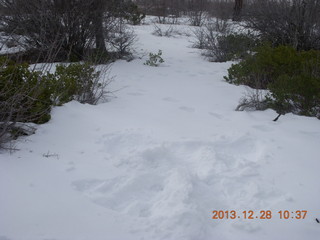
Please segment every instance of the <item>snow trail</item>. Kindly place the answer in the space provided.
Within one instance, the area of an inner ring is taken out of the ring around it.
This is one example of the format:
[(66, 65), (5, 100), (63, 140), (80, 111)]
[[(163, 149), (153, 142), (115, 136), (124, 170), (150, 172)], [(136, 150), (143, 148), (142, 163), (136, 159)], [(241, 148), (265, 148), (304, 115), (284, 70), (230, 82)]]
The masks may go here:
[[(226, 84), (223, 77), (231, 63), (210, 63), (201, 58), (197, 50), (190, 48), (190, 37), (178, 36), (174, 38), (164, 38), (152, 36), (152, 26), (137, 26), (136, 30), (140, 38), (140, 53), (163, 51), (164, 64), (157, 68), (142, 65), (148, 56), (130, 62), (118, 61), (112, 66), (112, 75), (116, 75), (116, 79), (109, 87), (114, 90), (121, 89), (111, 101), (96, 106), (84, 105), (74, 102), (55, 108), (50, 122), (39, 127), (37, 133), (17, 143), (21, 150), (11, 155), (4, 153), (0, 154), (0, 239), (21, 240), (54, 239), (58, 240), (77, 239), (111, 240), (116, 239), (217, 240), (246, 239), (284, 239), (284, 235), (291, 239), (315, 239), (320, 233), (320, 227), (314, 224), (314, 218), (319, 215), (320, 188), (314, 183), (318, 182), (320, 125), (318, 120), (289, 114), (281, 117), (277, 123), (271, 121), (277, 114), (271, 110), (260, 112), (234, 112), (235, 107), (246, 88)], [(236, 210), (239, 214), (243, 211), (273, 210), (274, 217), (270, 220), (255, 220), (212, 220), (212, 210)], [(277, 211), (286, 210), (308, 210), (308, 217), (304, 220), (278, 220)]]

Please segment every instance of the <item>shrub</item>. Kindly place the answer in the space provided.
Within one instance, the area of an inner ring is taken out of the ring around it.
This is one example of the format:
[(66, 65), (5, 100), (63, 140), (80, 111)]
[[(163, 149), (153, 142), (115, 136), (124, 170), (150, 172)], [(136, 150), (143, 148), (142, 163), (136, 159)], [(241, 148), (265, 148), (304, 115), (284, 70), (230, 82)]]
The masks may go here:
[(217, 19), (209, 23), (204, 26), (204, 27), (194, 30), (195, 40), (193, 47), (203, 49), (202, 55), (206, 56), (210, 61), (219, 62), (223, 62), (237, 59), (242, 58), (252, 51), (260, 42), (258, 38), (249, 31), (246, 33), (232, 33), (229, 24), (226, 20), (221, 20)]
[[(106, 44), (112, 44), (109, 33), (119, 22), (126, 20), (133, 24), (139, 24), (144, 17), (134, 2), (130, 1), (126, 1), (74, 0), (63, 1), (59, 0), (38, 0), (18, 1), (6, 0), (0, 2), (0, 8), (6, 9), (6, 14), (0, 15), (0, 31), (5, 32), (8, 36), (8, 40), (14, 41), (21, 49), (25, 49), (27, 53), (30, 51), (34, 53), (24, 55), (31, 62), (54, 62), (69, 61), (76, 62), (86, 59), (87, 52), (96, 49), (100, 52), (107, 52)], [(17, 42), (17, 38), (22, 39)], [(120, 38), (123, 40), (124, 36)]]
[(254, 89), (248, 88), (246, 93), (245, 96), (240, 99), (239, 104), (236, 108), (235, 110), (238, 111), (242, 111), (247, 110), (251, 111), (256, 110), (266, 110), (269, 106), (269, 101), (266, 95), (265, 91), (258, 89)]
[(257, 40), (249, 34), (237, 34), (215, 35), (209, 34), (206, 39), (205, 48), (203, 55), (206, 56), (209, 60), (217, 62), (223, 62), (241, 58), (245, 57), (257, 44)]
[(194, 11), (189, 11), (188, 13), (189, 21), (191, 26), (202, 26), (204, 24), (208, 17), (208, 13), (203, 10), (198, 10)]
[(164, 61), (162, 57), (161, 58), (162, 52), (160, 49), (157, 54), (149, 53), (149, 59), (143, 64), (146, 65), (156, 67), (160, 65), (160, 64), (164, 62)]
[(231, 29), (230, 22), (229, 24), (228, 20), (216, 18), (212, 22), (211, 20), (210, 26), (213, 30), (217, 32), (222, 34), (226, 34), (230, 33)]
[(44, 82), (40, 72), (30, 71), (28, 64), (17, 64), (3, 57), (0, 60), (0, 148), (4, 148), (6, 143), (20, 135), (28, 134), (25, 125), (23, 123), (27, 122), (42, 123), (47, 122), (50, 118), (50, 112), (52, 101), (50, 100), (51, 92), (46, 83)]
[(203, 49), (202, 55), (206, 57), (211, 61), (216, 62), (224, 62), (233, 60), (243, 58), (247, 55), (258, 45), (259, 41), (250, 33), (246, 34), (241, 33), (241, 34), (230, 33), (220, 34), (214, 31), (214, 29), (208, 27), (205, 29), (201, 29), (196, 32), (196, 41), (193, 46), (198, 48)]
[(105, 89), (110, 80), (104, 80), (100, 81), (100, 71), (96, 72), (92, 65), (88, 63), (74, 63), (67, 66), (65, 65), (58, 65), (54, 74), (48, 74), (47, 76), (50, 82), (52, 94), (51, 98), (52, 98), (54, 105), (61, 105), (67, 102), (74, 100), (78, 101), (81, 103), (96, 104), (101, 99), (105, 97), (107, 93)]
[(192, 47), (195, 48), (201, 49), (205, 49), (206, 43), (206, 32), (204, 28), (196, 28), (193, 32), (193, 33), (195, 37), (195, 39), (194, 39)]
[(208, 17), (208, 10), (210, 5), (208, 0), (190, 0), (186, 2), (187, 14), (189, 21), (192, 26), (202, 26)]
[(277, 77), (283, 74), (287, 74), (291, 75), (299, 73), (301, 66), (300, 67), (302, 59), (298, 56), (301, 55), (294, 48), (287, 46), (281, 46), (273, 48), (269, 45), (264, 45), (256, 49), (256, 53), (253, 55), (248, 55), (244, 60), (237, 64), (233, 65), (228, 71), (228, 77), (225, 78), (229, 83), (249, 85), (249, 87), (266, 89), (269, 83), (274, 82)]
[(226, 35), (231, 32), (230, 31), (230, 26), (226, 20), (216, 19), (214, 20), (216, 21), (212, 21), (207, 24), (203, 27), (197, 28), (192, 32), (195, 36), (195, 40), (193, 46), (195, 48), (204, 49), (208, 46), (210, 41), (215, 41), (216, 36), (221, 35)]
[(281, 46), (274, 48), (270, 46), (264, 46), (258, 48), (255, 54), (247, 57), (239, 63), (232, 66), (228, 71), (228, 77), (224, 77), (229, 83), (249, 85), (254, 88), (258, 88), (269, 89), (268, 99), (270, 106), (276, 110), (280, 114), (291, 112), (303, 115), (320, 117), (320, 51), (313, 50), (307, 51), (296, 51), (293, 47), (285, 46)]
[(289, 45), (298, 50), (305, 50), (316, 49), (320, 50), (320, 1), (316, 0), (256, 0), (248, 3), (243, 14), (245, 24), (248, 28), (253, 29), (259, 33), (264, 40), (272, 42), (273, 46), (285, 45)]
[(161, 37), (172, 37), (174, 35), (175, 31), (174, 27), (172, 26), (174, 25), (169, 25), (168, 27), (164, 26), (159, 26), (159, 25), (155, 23), (153, 26), (154, 29), (152, 33), (153, 35)]
[(109, 33), (108, 40), (109, 38), (109, 43), (113, 51), (114, 49), (115, 51), (117, 56), (115, 57), (120, 58), (130, 56), (131, 56), (132, 48), (133, 45), (136, 41), (136, 34), (135, 34), (133, 29), (127, 26), (124, 22), (119, 20), (114, 26), (114, 28)]
[[(2, 30), (11, 36), (15, 34), (23, 36), (24, 41), (18, 44), (27, 50), (37, 50), (42, 55), (47, 56), (47, 61), (64, 60), (72, 58), (81, 59), (84, 52), (88, 47), (88, 43), (95, 39), (93, 22), (97, 22), (99, 14), (96, 13), (103, 7), (92, 5), (93, 1), (69, 1), (66, 4), (65, 1), (35, 0), (27, 1), (1, 1), (0, 6), (8, 10), (8, 14), (1, 15), (1, 20), (4, 24)], [(54, 54), (51, 53), (54, 48)]]
[[(287, 112), (291, 112), (302, 115), (311, 116), (317, 116), (320, 120), (320, 73), (319, 75), (320, 68), (320, 64), (318, 60), (318, 63), (312, 63), (311, 62), (312, 66), (305, 66), (311, 63), (305, 62), (301, 73), (295, 76), (283, 75), (279, 76), (277, 80), (269, 85), (270, 92), (271, 106), (279, 113), (283, 114)], [(312, 73), (315, 69), (318, 71), (317, 76)], [(308, 69), (310, 67), (313, 69)]]
[(8, 122), (13, 120), (23, 122), (29, 122), (42, 123), (47, 122), (50, 118), (50, 109), (52, 103), (50, 99), (51, 92), (46, 83), (43, 79), (41, 73), (36, 71), (29, 71), (29, 64), (17, 64), (2, 57), (0, 65), (1, 65), (0, 84), (1, 119), (0, 122), (8, 118)]
[(0, 58), (0, 149), (6, 143), (20, 135), (32, 133), (25, 123), (31, 123), (41, 124), (51, 120), (50, 111), (52, 106), (61, 105), (72, 100), (76, 100), (82, 103), (96, 104), (99, 100), (104, 98), (107, 93), (105, 89), (110, 80), (107, 78), (100, 80), (100, 71), (96, 72), (94, 68), (88, 63), (77, 63), (66, 66), (62, 65), (57, 65), (55, 73), (47, 73), (30, 70), (29, 64), (20, 64), (10, 61), (5, 58)]
[(142, 20), (144, 19), (146, 15), (142, 12), (136, 4), (130, 1), (130, 2), (126, 3), (128, 4), (125, 14), (124, 18), (130, 23), (134, 25), (140, 25)]

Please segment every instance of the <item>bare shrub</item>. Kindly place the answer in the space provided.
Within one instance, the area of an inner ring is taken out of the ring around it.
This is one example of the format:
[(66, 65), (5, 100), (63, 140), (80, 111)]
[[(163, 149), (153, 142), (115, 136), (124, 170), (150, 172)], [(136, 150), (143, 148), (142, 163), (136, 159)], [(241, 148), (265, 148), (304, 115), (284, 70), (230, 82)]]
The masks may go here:
[(228, 20), (216, 18), (214, 20), (208, 23), (211, 29), (219, 33), (223, 34), (227, 34), (231, 31), (230, 24), (228, 21)]
[(268, 107), (268, 102), (266, 98), (266, 94), (263, 90), (247, 88), (247, 91), (244, 96), (240, 99), (239, 104), (236, 108), (235, 110), (238, 111), (242, 111), (246, 110), (250, 111), (261, 110), (266, 110)]
[(223, 20), (216, 19), (216, 21), (212, 23), (206, 24), (205, 27), (198, 29), (194, 32), (195, 36), (195, 41), (193, 46), (203, 50), (202, 54), (211, 61), (220, 62), (230, 61), (231, 60), (241, 58), (250, 53), (257, 44), (258, 40), (256, 40), (256, 37), (249, 32), (245, 33), (232, 33), (232, 32), (227, 21)]
[(161, 25), (161, 26), (155, 23), (154, 25), (153, 23), (153, 27), (154, 29), (152, 33), (153, 35), (163, 37), (172, 37), (174, 34), (175, 33), (175, 29), (173, 25), (165, 26), (166, 25)]
[(183, 0), (138, 0), (137, 3), (145, 12), (146, 14), (156, 16), (156, 23), (163, 24), (176, 24), (178, 23), (178, 19), (181, 15), (181, 14), (185, 7), (186, 2)]
[(188, 0), (187, 4), (187, 8), (189, 20), (191, 25), (194, 26), (201, 26), (204, 24), (208, 17), (208, 11), (209, 1), (207, 0)]
[(205, 12), (200, 12), (200, 11), (198, 12), (192, 11), (188, 14), (190, 25), (195, 26), (202, 26), (206, 21), (208, 17), (207, 13)]
[(205, 49), (207, 44), (207, 32), (205, 28), (201, 27), (202, 28), (195, 28), (197, 29), (193, 30), (193, 33), (195, 37), (192, 47), (200, 49)]
[(215, 19), (212, 21), (208, 22), (205, 26), (200, 28), (196, 28), (193, 32), (195, 39), (193, 45), (194, 48), (204, 49), (208, 49), (211, 44), (209, 43), (213, 41), (215, 42), (216, 37), (219, 35), (224, 35), (229, 33), (230, 31), (230, 27), (229, 23), (225, 20), (219, 19)]
[(320, 1), (316, 0), (255, 0), (252, 4), (248, 5), (243, 15), (246, 22), (246, 26), (252, 29), (257, 30), (264, 39), (271, 42), (274, 46), (283, 45), (290, 45), (299, 50), (320, 49)]
[(167, 0), (155, 0), (151, 2), (153, 2), (153, 6), (151, 9), (151, 14), (155, 16), (157, 16), (157, 23), (161, 24), (165, 24), (167, 21), (167, 16), (170, 15), (169, 10), (168, 4), (169, 6), (169, 4)]
[[(63, 61), (67, 60), (75, 62), (84, 59), (90, 49), (96, 49), (101, 53), (107, 53), (106, 42), (109, 42), (110, 30), (115, 27), (119, 29), (117, 25), (121, 25), (124, 18), (136, 24), (140, 21), (142, 17), (133, 3), (128, 1), (77, 0), (71, 0), (67, 1), (55, 0), (36, 0), (24, 1), (2, 0), (0, 3), (0, 7), (4, 7), (8, 13), (7, 15), (2, 15), (0, 19), (2, 23), (1, 30), (6, 32), (11, 36), (20, 36), (25, 40), (18, 43), (25, 48), (29, 53), (24, 54), (31, 58), (35, 55), (44, 55), (39, 58), (39, 62), (43, 62), (47, 55), (51, 55), (50, 61)], [(121, 52), (126, 44), (120, 44)], [(126, 37), (122, 36), (121, 41)], [(125, 32), (121, 30), (121, 35)], [(34, 62), (34, 59), (28, 62)]]
[(51, 1), (47, 0), (41, 1), (34, 0), (26, 1), (19, 1), (3, 0), (0, 4), (7, 9), (9, 15), (4, 15), (1, 19), (5, 24), (3, 31), (25, 37), (24, 48), (28, 50), (31, 49), (36, 49), (39, 53), (43, 51), (46, 56), (51, 49), (55, 49), (57, 60), (63, 60), (73, 58), (79, 58), (83, 55), (84, 50), (95, 36), (93, 25), (93, 18), (96, 14), (89, 16), (88, 12), (93, 11), (91, 7), (91, 1), (69, 1), (65, 3), (56, 1)]
[(177, 14), (170, 14), (172, 15), (168, 15), (167, 19), (167, 23), (170, 24), (178, 24), (179, 22), (179, 15)]

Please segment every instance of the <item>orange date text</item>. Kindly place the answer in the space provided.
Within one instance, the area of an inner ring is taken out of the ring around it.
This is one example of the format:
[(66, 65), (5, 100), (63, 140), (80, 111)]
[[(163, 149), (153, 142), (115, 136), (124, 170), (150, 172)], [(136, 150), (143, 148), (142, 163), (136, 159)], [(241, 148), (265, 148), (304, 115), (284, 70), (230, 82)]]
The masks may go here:
[(251, 210), (240, 211), (232, 210), (215, 210), (213, 211), (212, 212), (212, 219), (247, 219), (251, 220), (256, 219), (261, 219), (266, 220), (274, 218), (283, 219), (305, 219), (307, 215), (307, 211), (305, 210), (297, 210), (293, 211), (285, 210), (276, 211), (266, 210), (255, 211)]

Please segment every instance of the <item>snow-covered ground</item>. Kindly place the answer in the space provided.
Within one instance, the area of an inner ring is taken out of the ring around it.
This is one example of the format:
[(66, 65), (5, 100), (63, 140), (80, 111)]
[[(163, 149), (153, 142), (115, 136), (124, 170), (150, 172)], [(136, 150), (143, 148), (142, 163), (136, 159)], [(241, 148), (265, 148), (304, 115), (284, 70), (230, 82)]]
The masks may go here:
[[(16, 145), (20, 150), (11, 154), (6, 152), (0, 153), (0, 240), (161, 240), (247, 240), (320, 239), (320, 225), (314, 220), (320, 216), (320, 120), (288, 114), (282, 117), (276, 122), (271, 121), (278, 115), (272, 110), (257, 112), (238, 112), (234, 110), (245, 91), (245, 87), (230, 85), (222, 79), (231, 63), (211, 63), (204, 60), (196, 49), (190, 48), (190, 38), (182, 34), (173, 38), (158, 37), (151, 34), (152, 25), (135, 27), (139, 37), (138, 54), (162, 51), (165, 63), (158, 67), (150, 67), (143, 64), (148, 55), (130, 62), (118, 61), (113, 64), (111, 75), (116, 75), (115, 80), (110, 86), (110, 90), (119, 90), (109, 102), (93, 106), (72, 102), (53, 110), (51, 121), (39, 127), (35, 135), (20, 140)], [(235, 210), (240, 218), (232, 219), (212, 219), (214, 210)], [(291, 214), (289, 219), (280, 219), (279, 210), (294, 212), (300, 210), (308, 211), (305, 219), (295, 219), (296, 214)], [(272, 219), (259, 219), (261, 211), (272, 210)], [(244, 219), (243, 211), (254, 211), (253, 219)]]

